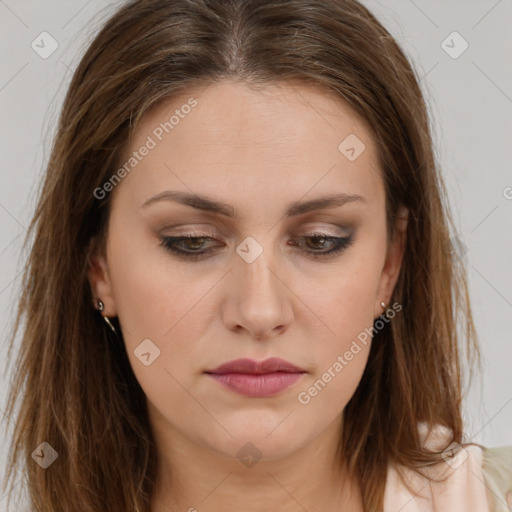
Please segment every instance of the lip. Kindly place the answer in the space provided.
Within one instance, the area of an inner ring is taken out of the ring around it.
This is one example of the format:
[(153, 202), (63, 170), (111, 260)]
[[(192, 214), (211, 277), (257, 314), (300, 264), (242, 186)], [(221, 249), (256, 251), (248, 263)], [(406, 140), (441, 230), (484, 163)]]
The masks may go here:
[(261, 361), (257, 361), (245, 358), (233, 360), (223, 364), (213, 370), (208, 371), (205, 373), (216, 374), (239, 373), (257, 375), (268, 374), (277, 372), (298, 373), (304, 373), (307, 371), (283, 359), (274, 357)]
[(223, 364), (213, 370), (204, 372), (218, 382), (233, 391), (246, 396), (253, 397), (264, 397), (275, 396), (295, 384), (307, 371), (285, 360), (278, 358), (270, 358), (263, 361), (257, 361), (249, 359), (238, 359)]

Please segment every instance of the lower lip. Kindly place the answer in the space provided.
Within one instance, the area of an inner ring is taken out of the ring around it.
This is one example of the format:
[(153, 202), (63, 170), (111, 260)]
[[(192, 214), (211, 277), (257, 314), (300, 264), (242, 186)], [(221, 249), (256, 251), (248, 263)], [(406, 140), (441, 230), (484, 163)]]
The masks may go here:
[(227, 374), (207, 374), (233, 391), (246, 396), (255, 397), (266, 397), (273, 396), (283, 391), (293, 385), (302, 377), (303, 373), (297, 373), (275, 372), (276, 373), (262, 374), (258, 375), (250, 374), (233, 373)]

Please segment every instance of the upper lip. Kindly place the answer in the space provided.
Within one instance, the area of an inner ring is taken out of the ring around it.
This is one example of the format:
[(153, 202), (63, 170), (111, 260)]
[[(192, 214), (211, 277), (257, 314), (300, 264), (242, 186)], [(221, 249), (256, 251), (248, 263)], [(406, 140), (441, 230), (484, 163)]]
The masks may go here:
[(256, 375), (273, 373), (277, 372), (300, 373), (304, 373), (305, 370), (296, 366), (289, 362), (280, 358), (273, 357), (262, 361), (257, 361), (245, 358), (233, 360), (225, 363), (214, 369), (206, 372), (212, 374), (222, 374), (233, 373), (252, 374)]

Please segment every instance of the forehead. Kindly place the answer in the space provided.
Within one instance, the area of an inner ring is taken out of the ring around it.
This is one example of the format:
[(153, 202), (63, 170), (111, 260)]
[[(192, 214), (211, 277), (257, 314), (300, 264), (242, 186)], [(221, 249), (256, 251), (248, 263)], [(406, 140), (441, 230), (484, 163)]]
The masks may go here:
[(166, 185), (194, 192), (196, 188), (215, 197), (220, 189), (225, 194), (251, 192), (260, 199), (284, 194), (302, 196), (310, 191), (333, 192), (336, 187), (342, 192), (371, 196), (382, 192), (375, 146), (371, 133), (365, 121), (345, 102), (328, 89), (291, 82), (269, 85), (255, 91), (242, 83), (220, 82), (182, 92), (179, 96), (163, 101), (145, 114), (123, 154), (123, 163), (145, 146), (151, 147), (137, 163), (135, 168), (125, 180), (138, 196), (161, 192)]
[[(312, 132), (332, 133), (335, 141), (346, 132), (355, 133), (368, 145), (372, 145), (371, 132), (365, 120), (343, 99), (333, 91), (323, 87), (301, 83), (294, 81), (269, 84), (265, 86), (260, 85), (255, 89), (246, 83), (220, 81), (201, 88), (195, 87), (188, 91), (183, 91), (177, 96), (160, 102), (146, 113), (136, 131), (134, 142), (140, 142), (144, 135), (157, 128), (160, 123), (171, 123), (164, 132), (163, 137), (172, 134), (176, 140), (180, 132), (184, 133), (184, 125), (192, 123), (197, 134), (204, 136), (204, 140), (198, 138), (195, 142), (222, 142), (229, 144), (279, 143), (274, 139), (277, 133), (291, 140), (307, 136), (311, 136)], [(331, 150), (331, 138), (327, 138), (324, 149)], [(192, 101), (197, 104), (192, 108), (188, 107)], [(234, 130), (243, 127), (242, 131)]]

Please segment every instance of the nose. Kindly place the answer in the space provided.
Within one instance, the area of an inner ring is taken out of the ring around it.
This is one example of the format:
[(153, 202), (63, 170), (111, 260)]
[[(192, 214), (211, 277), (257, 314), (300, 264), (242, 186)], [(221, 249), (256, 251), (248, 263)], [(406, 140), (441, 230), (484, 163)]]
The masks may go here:
[(234, 331), (244, 332), (253, 339), (263, 341), (271, 339), (286, 331), (293, 320), (293, 309), (292, 301), (293, 293), (286, 284), (285, 276), (280, 273), (275, 262), (267, 257), (265, 250), (256, 260), (249, 263), (236, 256), (235, 265), (229, 276), (229, 280), (226, 289), (226, 296), (222, 311), (222, 319), (227, 328)]

